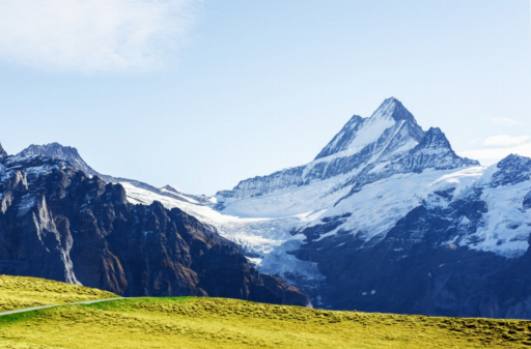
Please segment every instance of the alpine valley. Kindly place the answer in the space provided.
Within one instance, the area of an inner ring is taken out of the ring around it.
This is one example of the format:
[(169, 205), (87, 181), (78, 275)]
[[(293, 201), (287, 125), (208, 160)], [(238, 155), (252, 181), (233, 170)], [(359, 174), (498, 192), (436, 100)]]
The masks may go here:
[(437, 128), (423, 129), (408, 110), (396, 98), (389, 98), (369, 117), (353, 116), (310, 163), (242, 181), (234, 188), (210, 196), (185, 194), (169, 186), (158, 188), (143, 182), (100, 174), (86, 163), (74, 148), (53, 144), (30, 147), (16, 155), (1, 154), (0, 273), (40, 276), (100, 288), (127, 295), (204, 295), (233, 297), (277, 303), (308, 304), (323, 308), (418, 314), (531, 319), (531, 159), (512, 154), (490, 168), (455, 153), (443, 132)]

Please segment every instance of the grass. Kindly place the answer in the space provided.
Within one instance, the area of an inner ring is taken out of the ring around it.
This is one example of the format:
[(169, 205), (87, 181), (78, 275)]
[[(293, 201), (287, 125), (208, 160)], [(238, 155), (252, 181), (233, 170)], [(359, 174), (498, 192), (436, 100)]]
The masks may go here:
[[(19, 349), (110, 349), (149, 348), (202, 349), (284, 348), (300, 349), (383, 348), (526, 348), (531, 346), (531, 321), (443, 318), (348, 312), (321, 311), (300, 307), (270, 305), (226, 299), (181, 297), (177, 298), (132, 298), (88, 305), (69, 305), (0, 317), (0, 348)], [(0, 310), (23, 308), (45, 304), (62, 304), (94, 299), (113, 298), (113, 294), (98, 290), (34, 278), (0, 276)]]
[(36, 278), (8, 276), (0, 275), (0, 311), (11, 310), (49, 304), (62, 304), (97, 299), (117, 297), (114, 294), (96, 289)]
[(440, 318), (347, 312), (321, 311), (298, 307), (268, 305), (227, 299), (195, 298), (154, 298), (125, 299), (106, 303), (88, 305), (66, 306), (39, 311), (12, 321), (0, 323), (0, 348), (21, 349), (54, 349), (63, 348), (80, 349), (177, 348), (188, 349), (291, 348), (297, 349), (312, 348), (318, 349), (367, 348), (527, 348), (531, 343), (531, 323), (523, 321)]

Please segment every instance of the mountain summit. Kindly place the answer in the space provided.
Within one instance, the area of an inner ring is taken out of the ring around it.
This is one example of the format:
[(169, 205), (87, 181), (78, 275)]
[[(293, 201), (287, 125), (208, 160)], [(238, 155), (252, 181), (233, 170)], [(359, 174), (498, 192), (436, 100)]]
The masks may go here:
[(412, 122), (416, 124), (415, 118), (407, 108), (399, 100), (394, 97), (386, 98), (371, 117), (390, 117), (397, 121), (407, 121)]
[(62, 145), (56, 142), (43, 145), (38, 145), (32, 144), (17, 154), (11, 157), (11, 161), (21, 162), (39, 158), (64, 161), (77, 170), (81, 171), (89, 175), (97, 175), (98, 173), (88, 165), (80, 155), (76, 148)]
[[(305, 296), (270, 276), (282, 276), (311, 296), (312, 304), (325, 308), (456, 316), (530, 318), (531, 269), (531, 159), (513, 154), (489, 169), (457, 154), (440, 128), (422, 129), (413, 116), (396, 98), (384, 101), (370, 117), (353, 116), (312, 162), (266, 175), (243, 180), (232, 190), (219, 192), (215, 198), (182, 194), (170, 186), (160, 188), (138, 181), (106, 176), (85, 176), (93, 171), (72, 148), (56, 145), (36, 146), (1, 161), (3, 195), (0, 200), (0, 254), (4, 260), (12, 259), (14, 263), (1, 263), (2, 267), (32, 275), (60, 271), (60, 277), (96, 285), (103, 282), (105, 287), (128, 294), (181, 292), (178, 286), (187, 285), (187, 291), (263, 300), (264, 291), (270, 301), (305, 303)], [(29, 255), (20, 252), (20, 232), (29, 239), (25, 251), (34, 251)], [(250, 263), (270, 278), (256, 273)], [(240, 247), (217, 237), (216, 232)], [(101, 264), (100, 271), (92, 269)]]
[(369, 311), (416, 313), (440, 315), (516, 317), (531, 318), (531, 277), (525, 271), (531, 269), (531, 214), (531, 159), (512, 155), (489, 169), (482, 168), (477, 161), (461, 157), (456, 153), (442, 130), (438, 128), (422, 129), (411, 112), (397, 98), (388, 98), (368, 118), (354, 115), (310, 163), (242, 181), (232, 190), (217, 193), (217, 207), (222, 213), (254, 220), (241, 226), (219, 224), (227, 237), (237, 241), (259, 257), (261, 270), (267, 273), (281, 275), (298, 285), (311, 295), (315, 305), (340, 309), (361, 309)]
[(420, 172), (432, 168), (456, 169), (465, 166), (477, 165), (477, 162), (460, 157), (452, 150), (449, 142), (440, 130), (432, 129), (426, 132), (420, 127), (411, 112), (396, 98), (388, 98), (378, 107), (370, 117), (353, 116), (321, 151), (313, 161), (305, 165), (283, 170), (267, 176), (254, 178), (240, 182), (233, 190), (217, 193), (219, 207), (223, 207), (234, 198), (239, 198), (261, 196), (291, 187), (307, 186), (317, 182), (337, 179), (334, 188), (340, 189), (346, 186), (353, 186), (357, 189), (369, 183), (401, 173)]
[[(340, 153), (356, 153), (379, 139), (388, 129), (393, 128), (396, 130), (400, 129), (415, 141), (420, 141), (423, 136), (423, 131), (412, 114), (408, 111), (398, 99), (394, 98), (388, 98), (383, 102), (369, 118), (363, 118), (357, 115), (353, 116), (339, 132), (323, 149), (317, 156), (316, 160)], [(392, 136), (394, 132), (388, 132), (388, 136)]]

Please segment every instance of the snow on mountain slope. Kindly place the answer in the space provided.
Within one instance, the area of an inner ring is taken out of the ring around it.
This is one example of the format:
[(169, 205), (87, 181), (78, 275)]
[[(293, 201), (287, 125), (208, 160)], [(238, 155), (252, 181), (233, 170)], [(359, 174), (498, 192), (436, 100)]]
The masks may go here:
[(306, 215), (320, 210), (329, 208), (343, 196), (349, 192), (349, 188), (344, 188), (338, 189), (348, 178), (344, 175), (305, 185), (289, 187), (277, 190), (273, 193), (266, 194), (261, 196), (252, 196), (248, 198), (234, 201), (220, 212), (227, 214), (245, 217), (257, 217), (255, 216), (274, 218), (289, 216), (293, 216)]
[[(421, 129), (413, 116), (397, 99), (389, 98), (369, 117), (354, 116), (310, 163), (242, 181), (234, 189), (220, 192), (211, 197), (183, 193), (170, 186), (160, 188), (135, 180), (102, 175), (88, 166), (75, 149), (58, 145), (32, 146), (13, 157), (1, 152), (5, 164), (24, 164), (28, 178), (50, 170), (40, 158), (52, 158), (54, 166), (62, 167), (67, 163), (80, 171), (123, 186), (130, 203), (147, 205), (157, 201), (169, 208), (178, 208), (212, 226), (224, 237), (239, 244), (262, 272), (282, 276), (305, 290), (317, 305), (341, 309), (355, 308), (371, 311), (416, 312), (471, 316), (531, 316), (528, 287), (531, 283), (521, 271), (528, 271), (531, 260), (531, 159), (513, 155), (488, 168), (480, 167), (479, 163), (456, 154), (443, 132), (439, 128)], [(35, 204), (35, 198), (27, 197), (17, 203), (20, 213)], [(506, 283), (514, 286), (508, 294), (502, 286)], [(18, 178), (22, 186), (27, 182), (25, 178)], [(388, 284), (396, 285), (391, 291)]]
[(262, 197), (280, 191), (325, 182), (333, 178), (337, 181), (335, 190), (340, 190), (344, 187), (349, 186), (358, 188), (369, 182), (390, 176), (398, 173), (419, 172), (429, 168), (444, 169), (454, 169), (466, 166), (479, 165), (475, 161), (458, 157), (452, 149), (444, 134), (438, 128), (424, 132), (409, 111), (397, 99), (389, 98), (368, 118), (353, 117), (312, 162), (305, 165), (282, 170), (267, 176), (257, 177), (242, 181), (233, 190), (220, 192), (216, 195), (219, 210), (228, 210), (239, 201), (255, 197)]
[[(389, 98), (382, 103), (370, 117), (353, 116), (339, 132), (310, 163), (240, 182), (233, 190), (218, 192), (215, 197), (198, 196), (183, 193), (169, 186), (158, 188), (138, 181), (101, 175), (88, 166), (74, 149), (54, 144), (43, 146), (32, 146), (15, 156), (19, 160), (41, 156), (60, 159), (72, 163), (78, 169), (123, 185), (131, 203), (147, 204), (158, 201), (168, 208), (176, 207), (217, 228), (221, 235), (240, 244), (261, 268), (272, 274), (290, 275), (297, 274), (309, 279), (317, 280), (321, 277), (314, 264), (297, 259), (292, 253), (309, 241), (319, 241), (333, 236), (348, 235), (364, 244), (373, 244), (385, 238), (387, 233), (408, 213), (422, 205), (448, 207), (456, 200), (479, 194), (488, 209), (481, 219), (481, 225), (469, 233), (455, 237), (455, 242), (462, 246), (506, 256), (518, 256), (525, 252), (528, 245), (531, 199), (530, 170), (531, 166), (524, 158), (512, 157), (489, 169), (478, 167), (478, 162), (457, 156), (441, 129), (435, 128), (423, 131), (411, 113), (396, 98)], [(441, 192), (452, 193), (446, 197)]]
[[(350, 214), (343, 224), (324, 235), (320, 236), (321, 239), (339, 232), (350, 232), (363, 241), (369, 241), (375, 238), (380, 238), (394, 226), (399, 220), (429, 197), (434, 192), (448, 187), (449, 183), (444, 178), (453, 178), (460, 182), (462, 176), (466, 176), (467, 172), (459, 171), (442, 171), (429, 169), (419, 174), (415, 173), (399, 174), (365, 185), (356, 193), (341, 201), (336, 205), (325, 212), (324, 217), (336, 217)], [(480, 169), (474, 167), (474, 172)]]
[[(268, 176), (258, 177), (243, 181), (233, 190), (217, 193), (217, 206), (205, 198), (200, 202), (171, 196), (171, 191), (163, 190), (157, 193), (123, 182), (131, 202), (146, 203), (158, 200), (168, 207), (178, 207), (217, 228), (223, 236), (242, 245), (267, 273), (296, 276), (314, 280), (321, 278), (315, 266), (297, 259), (292, 253), (308, 241), (325, 239), (332, 236), (349, 234), (356, 240), (368, 244), (378, 243), (404, 217), (417, 207), (424, 205), (450, 205), (452, 201), (480, 190), (489, 210), (483, 218), (481, 226), (472, 234), (459, 238), (459, 244), (503, 255), (521, 255), (528, 245), (528, 211), (522, 209), (522, 204), (529, 191), (526, 182), (501, 188), (492, 186), (495, 169), (484, 169), (475, 161), (459, 157), (454, 151), (442, 131), (435, 127), (424, 132), (411, 113), (397, 99), (389, 98), (367, 119), (355, 115), (309, 164), (280, 171)], [(453, 193), (450, 200), (434, 194), (446, 191)], [(517, 168), (516, 172), (520, 175), (522, 165), (517, 162), (508, 168)], [(508, 180), (497, 175), (497, 181)]]
[(306, 185), (341, 175), (348, 175), (352, 177), (372, 164), (393, 159), (416, 146), (423, 139), (423, 132), (407, 109), (397, 99), (391, 98), (383, 102), (370, 118), (353, 117), (313, 161), (306, 165), (291, 168), (274, 173), (268, 176), (257, 177), (242, 181), (233, 190), (220, 192), (216, 195), (221, 209), (228, 207), (234, 201), (255, 196), (260, 196), (280, 190)]
[(151, 191), (134, 185), (129, 182), (120, 182), (126, 191), (128, 200), (132, 203), (148, 205), (155, 201), (159, 201), (167, 208), (178, 208), (196, 217), (204, 223), (215, 227), (222, 236), (239, 244), (245, 250), (250, 261), (256, 264), (264, 273), (283, 275), (287, 273), (295, 273), (306, 280), (318, 280), (322, 278), (316, 267), (315, 263), (300, 260), (288, 253), (296, 248), (301, 242), (301, 236), (295, 237), (289, 234), (306, 220), (303, 215), (266, 217), (256, 217), (252, 218), (222, 213), (207, 205), (191, 203)]
[(528, 250), (531, 230), (531, 210), (524, 204), (527, 196), (531, 193), (531, 159), (514, 155), (511, 155), (488, 169), (478, 181), (475, 188), (481, 190), (481, 198), (486, 204), (488, 209), (484, 216), (480, 226), (475, 233), (467, 237), (461, 244), (477, 250), (493, 252), (509, 258), (521, 256)]
[[(333, 230), (353, 230), (369, 239), (385, 231), (399, 218), (410, 210), (432, 190), (431, 182), (456, 170), (470, 166), (478, 166), (477, 162), (456, 156), (444, 134), (438, 129), (422, 130), (411, 113), (396, 98), (388, 98), (368, 119), (355, 115), (309, 164), (277, 172), (269, 176), (257, 177), (243, 181), (233, 190), (217, 193), (220, 211), (232, 215), (248, 217), (306, 217), (302, 225), (310, 225), (324, 218), (351, 214), (351, 218), (343, 219), (344, 223)], [(380, 208), (374, 211), (374, 205)]]
[(316, 159), (326, 158), (332, 155), (336, 157), (351, 155), (357, 153), (367, 146), (377, 141), (387, 129), (391, 128), (397, 124), (409, 126), (412, 138), (417, 141), (421, 139), (423, 134), (422, 130), (417, 124), (412, 114), (403, 106), (401, 102), (394, 98), (390, 98), (385, 100), (379, 108), (372, 114), (370, 118), (365, 118), (355, 115), (351, 119), (323, 150), (317, 155)]
[(18, 162), (27, 161), (39, 157), (68, 162), (72, 166), (81, 171), (89, 175), (97, 174), (98, 173), (86, 163), (79, 154), (76, 148), (64, 146), (58, 143), (51, 143), (44, 145), (31, 145), (17, 154), (9, 157), (9, 162)]
[(222, 213), (214, 209), (210, 206), (202, 204), (192, 203), (136, 186), (128, 182), (120, 182), (126, 191), (128, 200), (132, 203), (148, 205), (155, 201), (160, 201), (166, 208), (178, 208), (194, 216), (203, 222), (217, 228), (221, 235), (226, 237), (238, 243), (250, 252), (261, 253), (268, 253), (290, 238), (289, 229), (294, 226), (295, 218), (290, 217), (273, 219), (265, 217), (248, 218)]
[(487, 203), (488, 211), (484, 216), (483, 223), (479, 228), (475, 234), (471, 235), (464, 241), (460, 244), (476, 250), (493, 252), (508, 257), (521, 256), (529, 249), (529, 238), (531, 230), (531, 211), (522, 209), (522, 205), (525, 196), (531, 189), (531, 182), (523, 182), (503, 187), (485, 187), (481, 199)]

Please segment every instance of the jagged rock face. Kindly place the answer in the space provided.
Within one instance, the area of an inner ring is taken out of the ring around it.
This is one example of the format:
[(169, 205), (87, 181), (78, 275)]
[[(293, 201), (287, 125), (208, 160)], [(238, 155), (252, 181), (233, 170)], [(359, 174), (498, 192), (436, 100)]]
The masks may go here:
[(497, 165), (497, 170), (493, 177), (492, 185), (495, 187), (501, 186), (509, 184), (517, 184), (531, 179), (531, 159), (515, 155), (511, 155), (501, 161)]
[(420, 143), (409, 153), (405, 157), (400, 158), (398, 162), (404, 170), (404, 172), (421, 172), (427, 168), (431, 168), (441, 170), (460, 168), (480, 165), (477, 161), (459, 157), (453, 150), (449, 142), (443, 132), (438, 128), (430, 128), (425, 134)]
[(105, 183), (97, 177), (88, 178), (85, 174), (51, 160), (33, 159), (4, 169), (0, 184), (1, 200), (0, 227), (0, 273), (37, 276), (92, 286), (130, 296), (163, 296), (186, 295), (233, 297), (274, 303), (307, 304), (307, 298), (299, 291), (276, 278), (258, 273), (242, 254), (238, 246), (220, 237), (214, 230), (178, 209), (167, 210), (159, 202), (148, 206), (127, 203), (124, 189), (119, 185)]
[(411, 139), (419, 142), (423, 137), (424, 133), (416, 121), (413, 115), (405, 108), (401, 102), (394, 98), (390, 98), (385, 100), (375, 112), (370, 117), (366, 119), (356, 115), (352, 117), (342, 129), (322, 150), (317, 156), (315, 160), (324, 158), (347, 151), (356, 152), (376, 139), (385, 129), (391, 129), (384, 138), (388, 138), (401, 132), (403, 136), (395, 138), (395, 142), (400, 139)]
[(44, 158), (46, 159), (57, 160), (68, 163), (70, 168), (71, 167), (88, 175), (98, 175), (98, 173), (87, 164), (80, 156), (76, 148), (64, 146), (58, 143), (52, 143), (44, 145), (31, 145), (9, 159), (10, 163), (26, 162), (32, 159)]
[[(526, 270), (531, 269), (529, 245), (531, 233), (531, 159), (514, 155), (489, 168), (480, 167), (478, 162), (457, 155), (442, 131), (437, 128), (421, 129), (410, 112), (396, 98), (385, 101), (369, 118), (353, 117), (310, 164), (243, 181), (231, 191), (218, 193), (219, 211), (233, 215), (254, 218), (267, 217), (262, 229), (273, 234), (250, 234), (246, 241), (263, 241), (280, 236), (278, 225), (293, 219), (285, 228), (291, 234), (271, 247), (272, 252), (255, 249), (261, 257), (261, 270), (288, 278), (305, 290), (317, 306), (340, 309), (445, 315), (531, 318), (531, 278)], [(234, 236), (241, 240), (241, 229), (235, 231)]]
[(316, 159), (323, 158), (342, 151), (347, 150), (352, 141), (355, 137), (360, 128), (364, 125), (364, 118), (358, 115), (354, 115), (341, 130), (321, 151), (317, 156)]
[(473, 250), (459, 244), (459, 239), (475, 232), (488, 208), (486, 204), (478, 194), (453, 202), (448, 207), (431, 207), (427, 205), (418, 206), (397, 223), (384, 239), (370, 246), (346, 233), (318, 240), (310, 240), (296, 253), (299, 258), (318, 263), (320, 270), (328, 280), (320, 295), (323, 303), (334, 308), (384, 312), (415, 313), (435, 315), (527, 318), (531, 316), (530, 300), (531, 296), (531, 254), (529, 250), (519, 258), (506, 258), (493, 253)]
[[(170, 187), (154, 188), (144, 183), (128, 180), (124, 185), (129, 201), (148, 205), (157, 199), (169, 207), (178, 207), (215, 226), (222, 235), (240, 244), (263, 272), (287, 278), (310, 295), (315, 305), (328, 308), (445, 315), (531, 318), (530, 238), (531, 232), (531, 159), (512, 155), (490, 168), (480, 167), (476, 161), (457, 156), (441, 129), (433, 128), (423, 131), (409, 112), (397, 99), (387, 99), (370, 118), (353, 117), (311, 163), (242, 181), (234, 190), (217, 193), (218, 205), (208, 198), (183, 194)], [(40, 254), (39, 260), (50, 257), (49, 264), (68, 265), (69, 257), (74, 266), (72, 275), (67, 267), (60, 273), (80, 280), (93, 272), (81, 273), (77, 270), (79, 222), (69, 218), (72, 240), (65, 234), (49, 234), (61, 225), (54, 212), (46, 214), (52, 205), (47, 195), (46, 210), (36, 211), (37, 221), (50, 228), (29, 230), (35, 241), (52, 246)], [(162, 220), (152, 204), (148, 209), (129, 208), (130, 215), (139, 221), (132, 226), (126, 225), (133, 246), (123, 246), (122, 232), (116, 243), (114, 232), (103, 239), (114, 257), (106, 258), (106, 270), (123, 269), (127, 276), (130, 257), (122, 251), (132, 250), (138, 255), (149, 249), (142, 232), (151, 231), (153, 225), (165, 227), (176, 219)], [(0, 200), (2, 212), (6, 212), (23, 197), (13, 193), (31, 186), (33, 169), (27, 169), (5, 180), (13, 189)], [(201, 280), (197, 265), (192, 262), (192, 267), (176, 274), (186, 279)], [(159, 246), (175, 246), (167, 237), (164, 243), (153, 243), (159, 256), (166, 250)], [(54, 241), (61, 241), (65, 256), (46, 252), (53, 251)], [(109, 220), (115, 231), (120, 211), (114, 208)], [(143, 275), (158, 275), (159, 269), (136, 262), (143, 266), (132, 270), (157, 270)], [(167, 223), (145, 223), (148, 216)], [(208, 257), (209, 272), (218, 273)], [(121, 285), (121, 278), (110, 277), (113, 284)], [(107, 222), (101, 215), (93, 213), (96, 221)], [(186, 247), (178, 251), (179, 256), (188, 256)], [(207, 278), (215, 285), (224, 280)], [(113, 183), (117, 180), (107, 176), (105, 181)], [(207, 286), (197, 286), (210, 293)], [(35, 202), (44, 207), (38, 196)], [(87, 217), (81, 221), (89, 222), (94, 219)], [(92, 252), (83, 258), (92, 259)], [(202, 260), (191, 255), (191, 260)], [(90, 262), (87, 268), (98, 263)]]
[(399, 173), (423, 172), (428, 169), (452, 169), (480, 165), (477, 161), (459, 157), (453, 150), (450, 144), (440, 129), (434, 128), (424, 132), (410, 112), (394, 97), (385, 100), (375, 112), (368, 118), (353, 116), (334, 138), (322, 149), (312, 163), (276, 172), (268, 176), (257, 177), (242, 181), (232, 191), (222, 191), (217, 194), (219, 204), (218, 208), (222, 210), (235, 200), (257, 197), (294, 187), (306, 186), (321, 181), (339, 177), (345, 177), (337, 187), (353, 186), (353, 193), (362, 185)]

